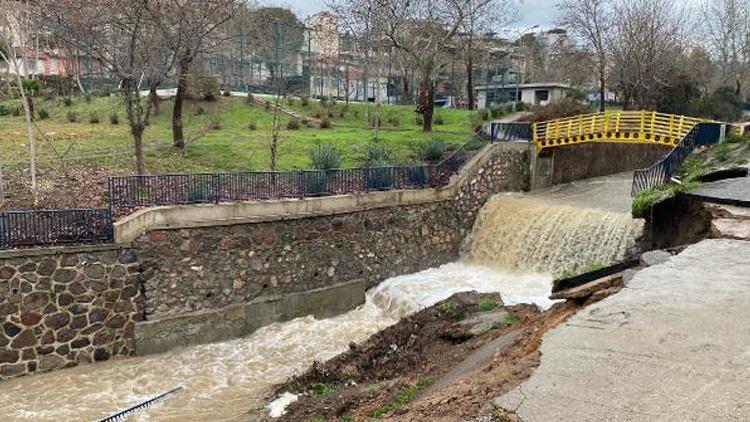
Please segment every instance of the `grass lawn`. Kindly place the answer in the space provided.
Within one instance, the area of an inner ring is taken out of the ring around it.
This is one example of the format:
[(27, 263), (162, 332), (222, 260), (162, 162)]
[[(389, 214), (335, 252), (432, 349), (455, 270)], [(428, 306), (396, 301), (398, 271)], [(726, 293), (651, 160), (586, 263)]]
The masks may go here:
[[(263, 100), (259, 97), (255, 106), (248, 105), (243, 98), (220, 97), (216, 102), (187, 102), (185, 109), (185, 129), (188, 145), (183, 152), (171, 148), (171, 101), (161, 101), (161, 114), (153, 118), (144, 135), (147, 171), (151, 173), (211, 171), (267, 170), (270, 162), (268, 136), (272, 113), (263, 106)], [(342, 152), (344, 167), (362, 166), (364, 150), (368, 143), (379, 142), (388, 146), (396, 156), (396, 164), (414, 162), (414, 151), (427, 141), (437, 139), (457, 146), (470, 138), (472, 112), (462, 110), (438, 110), (437, 115), (443, 124), (435, 125), (433, 133), (423, 133), (416, 123), (417, 115), (411, 106), (383, 105), (381, 130), (377, 141), (373, 141), (373, 130), (365, 118), (365, 104), (348, 104), (324, 105), (312, 100), (303, 108), (300, 98), (284, 106), (311, 117), (318, 115), (331, 121), (333, 127), (329, 129), (310, 128), (303, 125), (297, 130), (283, 130), (278, 159), (279, 170), (304, 169), (310, 166), (308, 152), (319, 143), (330, 143)], [(94, 165), (107, 167), (114, 173), (131, 173), (133, 168), (132, 143), (119, 97), (75, 99), (71, 106), (65, 106), (61, 99), (46, 101), (37, 98), (35, 110), (45, 109), (50, 115), (49, 119), (37, 120), (40, 168), (58, 167), (64, 162), (68, 166)], [(24, 116), (0, 116), (0, 163), (10, 168), (23, 168), (29, 160)], [(118, 114), (119, 124), (113, 125), (109, 121), (112, 114)], [(70, 123), (67, 117), (72, 111), (78, 120)], [(0, 105), (12, 106), (21, 102), (6, 101)], [(98, 117), (99, 123), (91, 123), (92, 116)], [(251, 122), (257, 126), (255, 130), (248, 129)], [(283, 116), (284, 128), (289, 119)]]

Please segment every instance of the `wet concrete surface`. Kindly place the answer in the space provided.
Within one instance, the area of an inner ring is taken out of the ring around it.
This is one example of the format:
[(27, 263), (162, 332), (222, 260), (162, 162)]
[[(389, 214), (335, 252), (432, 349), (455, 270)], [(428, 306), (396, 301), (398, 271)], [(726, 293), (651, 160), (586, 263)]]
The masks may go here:
[(700, 188), (687, 194), (689, 196), (701, 199), (708, 202), (741, 206), (750, 206), (750, 176), (741, 178), (729, 179), (705, 184)]
[(564, 205), (583, 208), (590, 208), (616, 212), (631, 213), (632, 201), (631, 192), (633, 176), (633, 172), (626, 172), (602, 177), (592, 178), (538, 190), (531, 192), (530, 196), (535, 197), (555, 205)]
[(529, 380), (510, 392), (496, 399), (496, 404), (516, 412), (522, 421), (731, 421), (750, 420), (750, 347), (747, 340), (750, 336), (750, 242), (731, 240), (706, 240), (689, 248), (666, 262), (638, 272), (623, 291), (584, 310), (545, 336), (541, 349), (541, 364)]

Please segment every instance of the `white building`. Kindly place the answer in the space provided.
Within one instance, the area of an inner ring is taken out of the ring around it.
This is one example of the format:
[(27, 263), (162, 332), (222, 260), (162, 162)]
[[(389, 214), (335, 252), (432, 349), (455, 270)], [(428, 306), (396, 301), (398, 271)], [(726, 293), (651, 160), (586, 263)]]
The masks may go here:
[(572, 89), (569, 85), (561, 83), (551, 82), (553, 83), (539, 83), (495, 85), (482, 85), (476, 86), (478, 107), (481, 109), (488, 108), (501, 104), (520, 101), (529, 105), (538, 106), (543, 106), (548, 104), (553, 101), (563, 99)]

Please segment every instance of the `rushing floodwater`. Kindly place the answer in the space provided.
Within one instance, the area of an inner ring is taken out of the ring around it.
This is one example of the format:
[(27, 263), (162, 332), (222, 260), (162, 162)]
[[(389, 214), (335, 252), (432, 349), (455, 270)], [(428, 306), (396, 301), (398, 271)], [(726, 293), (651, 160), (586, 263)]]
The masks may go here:
[(61, 371), (16, 379), (0, 384), (0, 420), (49, 421), (90, 421), (105, 417), (112, 411), (123, 408), (178, 386), (186, 387), (184, 391), (131, 419), (139, 421), (223, 421), (242, 420), (242, 414), (258, 405), (269, 387), (306, 368), (315, 360), (326, 360), (347, 349), (351, 341), (360, 342), (376, 332), (396, 322), (399, 317), (435, 303), (461, 291), (502, 292), (505, 304), (534, 303), (546, 308), (551, 304), (548, 299), (552, 278), (544, 275), (520, 275), (483, 267), (456, 263), (416, 274), (389, 279), (368, 294), (367, 303), (356, 310), (331, 319), (319, 320), (309, 317), (266, 327), (246, 338), (214, 344), (192, 347), (163, 354), (144, 357), (117, 359), (101, 364), (81, 366)]
[[(266, 327), (243, 339), (192, 347), (152, 356), (114, 359), (108, 362), (0, 382), (0, 421), (93, 421), (181, 385), (184, 391), (130, 419), (136, 421), (224, 421), (247, 420), (247, 411), (261, 406), (270, 387), (305, 369), (315, 360), (326, 360), (346, 350), (350, 342), (360, 342), (406, 315), (463, 291), (500, 292), (506, 304), (534, 303), (545, 309), (551, 305), (548, 298), (553, 278), (540, 273), (554, 273), (595, 263), (606, 264), (621, 258), (634, 242), (642, 225), (623, 213), (552, 205), (539, 198), (515, 196), (496, 196), (483, 210), (469, 242), (463, 262), (387, 280), (368, 293), (366, 304), (344, 315), (322, 321), (309, 317)], [(582, 197), (576, 188), (555, 197)], [(607, 191), (606, 187), (596, 185), (598, 190)]]

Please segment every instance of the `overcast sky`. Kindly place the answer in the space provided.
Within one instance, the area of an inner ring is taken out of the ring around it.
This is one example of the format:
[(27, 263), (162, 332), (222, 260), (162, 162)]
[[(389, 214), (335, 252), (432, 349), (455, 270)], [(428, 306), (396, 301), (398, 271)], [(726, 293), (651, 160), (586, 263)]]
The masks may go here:
[[(514, 26), (520, 30), (536, 25), (545, 26), (550, 26), (553, 19), (555, 0), (524, 0), (519, 9), (520, 14), (518, 22)], [(325, 9), (324, 0), (283, 0), (275, 3), (278, 5), (289, 7), (302, 18)]]

